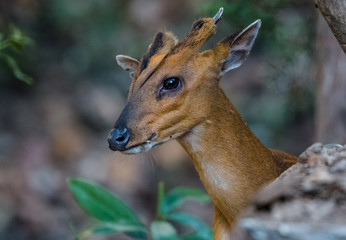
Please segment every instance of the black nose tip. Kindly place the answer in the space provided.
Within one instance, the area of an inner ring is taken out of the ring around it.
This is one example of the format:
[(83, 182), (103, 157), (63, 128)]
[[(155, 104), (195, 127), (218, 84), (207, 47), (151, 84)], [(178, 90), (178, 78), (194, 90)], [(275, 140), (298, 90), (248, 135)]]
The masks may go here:
[(125, 149), (126, 144), (129, 142), (130, 138), (130, 134), (128, 129), (126, 128), (113, 128), (110, 133), (108, 137), (109, 148), (114, 151), (120, 150), (120, 151)]

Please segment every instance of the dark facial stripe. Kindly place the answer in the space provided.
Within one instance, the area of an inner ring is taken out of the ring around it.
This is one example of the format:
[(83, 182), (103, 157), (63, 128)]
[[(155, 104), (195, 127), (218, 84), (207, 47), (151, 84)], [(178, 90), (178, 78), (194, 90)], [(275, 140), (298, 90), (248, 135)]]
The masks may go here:
[(156, 54), (159, 49), (163, 46), (163, 34), (164, 33), (160, 32), (155, 35), (154, 40), (149, 50), (145, 55), (142, 60), (140, 71), (142, 72), (143, 70), (147, 68), (149, 62), (152, 56)]
[(149, 79), (153, 74), (155, 72), (156, 68), (155, 68), (149, 72), (145, 79), (142, 83), (139, 88), (141, 88)]
[(162, 67), (163, 62), (164, 63), (168, 56), (168, 54), (163, 57), (163, 58), (155, 68), (150, 71), (144, 80), (141, 84), (139, 88), (141, 88), (150, 78), (161, 65)]

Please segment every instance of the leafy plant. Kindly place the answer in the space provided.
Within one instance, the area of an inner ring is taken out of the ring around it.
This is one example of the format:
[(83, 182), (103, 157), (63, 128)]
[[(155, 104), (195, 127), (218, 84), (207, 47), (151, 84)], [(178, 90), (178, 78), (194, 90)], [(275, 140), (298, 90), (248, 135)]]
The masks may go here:
[(10, 31), (7, 37), (5, 37), (3, 33), (0, 32), (0, 59), (2, 59), (7, 65), (11, 70), (16, 78), (30, 85), (34, 82), (33, 81), (32, 77), (31, 77), (26, 74), (22, 72), (16, 61), (10, 53), (10, 50), (14, 50), (14, 51), (19, 53), (23, 51), (24, 46), (33, 44), (33, 40), (25, 35), (22, 31), (13, 25), (9, 26)]
[[(198, 202), (202, 204), (210, 201), (209, 196), (204, 192), (198, 189), (182, 187), (176, 188), (165, 194), (163, 183), (159, 183), (158, 192), (158, 199), (156, 217), (148, 228), (140, 221), (138, 216), (124, 203), (114, 194), (99, 185), (80, 179), (69, 179), (67, 184), (77, 203), (85, 213), (98, 221), (97, 223), (79, 234), (76, 239), (81, 240), (95, 234), (102, 234), (109, 235), (122, 233), (134, 239), (172, 240), (212, 240), (212, 231), (206, 224), (196, 217), (190, 214), (177, 211), (179, 207), (188, 200)], [(173, 222), (189, 227), (193, 230), (187, 234), (180, 235), (171, 222)]]

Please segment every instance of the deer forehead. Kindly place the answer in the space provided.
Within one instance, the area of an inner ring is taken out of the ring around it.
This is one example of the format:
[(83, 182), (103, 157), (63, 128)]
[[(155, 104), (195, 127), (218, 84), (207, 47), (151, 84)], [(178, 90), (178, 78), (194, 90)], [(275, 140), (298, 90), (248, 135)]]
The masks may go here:
[(134, 86), (134, 88), (139, 88), (145, 84), (151, 83), (154, 84), (160, 84), (163, 79), (173, 76), (179, 76), (190, 80), (194, 75), (198, 76), (199, 72), (203, 70), (202, 63), (198, 64), (197, 56), (191, 55), (187, 55), (183, 54), (175, 54), (169, 56), (160, 54), (152, 56), (148, 64), (147, 68), (142, 71), (137, 77), (133, 79), (132, 83)]

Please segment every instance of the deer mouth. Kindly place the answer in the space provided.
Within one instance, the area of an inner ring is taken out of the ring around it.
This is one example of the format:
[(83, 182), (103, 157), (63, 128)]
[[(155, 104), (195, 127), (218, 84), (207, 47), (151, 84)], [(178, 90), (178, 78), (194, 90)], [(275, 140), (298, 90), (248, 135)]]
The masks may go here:
[(175, 139), (183, 134), (184, 133), (180, 133), (174, 134), (168, 137), (161, 140), (157, 139), (157, 135), (158, 134), (154, 133), (144, 142), (127, 147), (125, 149), (121, 150), (122, 153), (127, 154), (135, 154), (144, 152), (148, 152), (150, 150), (155, 146), (160, 145), (169, 141)]
[(123, 149), (121, 152), (125, 154), (135, 154), (143, 152), (146, 152), (150, 150), (156, 145), (160, 144), (162, 143), (154, 140), (155, 139), (157, 135), (156, 133), (152, 133), (150, 137), (145, 141), (137, 144), (134, 144)]
[(135, 154), (149, 151), (150, 150), (155, 146), (163, 143), (159, 142), (151, 141), (147, 141), (145, 142), (131, 146), (128, 147), (121, 151), (122, 153), (127, 154)]

